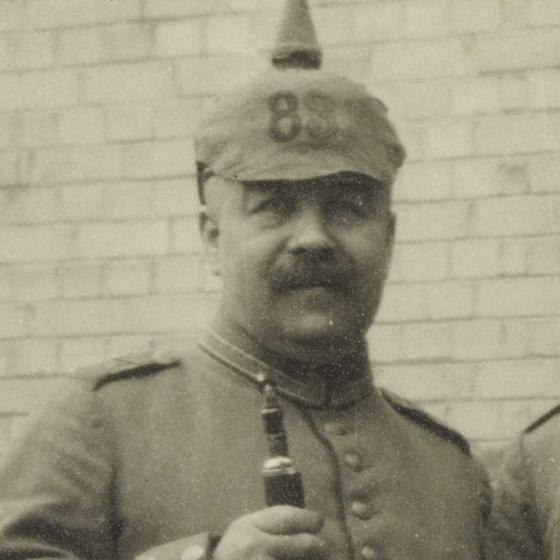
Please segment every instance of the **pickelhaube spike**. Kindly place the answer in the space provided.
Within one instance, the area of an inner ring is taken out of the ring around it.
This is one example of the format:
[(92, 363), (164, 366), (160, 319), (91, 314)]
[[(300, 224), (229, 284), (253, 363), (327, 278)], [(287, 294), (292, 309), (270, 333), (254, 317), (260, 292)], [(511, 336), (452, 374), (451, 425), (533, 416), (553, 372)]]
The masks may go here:
[(277, 68), (291, 68), (320, 69), (322, 61), (322, 52), (318, 42), (317, 36), (308, 5), (306, 0), (286, 0), (283, 18), (271, 58), (272, 64)]

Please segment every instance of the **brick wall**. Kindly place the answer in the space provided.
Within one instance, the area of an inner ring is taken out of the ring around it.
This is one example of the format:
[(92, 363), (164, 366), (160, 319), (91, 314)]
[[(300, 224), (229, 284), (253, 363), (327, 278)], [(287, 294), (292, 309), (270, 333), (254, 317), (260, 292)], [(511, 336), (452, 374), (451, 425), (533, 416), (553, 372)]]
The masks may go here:
[[(188, 328), (211, 312), (217, 286), (204, 270), (197, 233), (192, 131), (201, 106), (221, 88), (263, 69), (282, 3), (275, 0), (0, 0), (0, 451), (29, 410), (35, 408), (56, 385), (56, 372), (140, 348)], [(560, 399), (560, 3), (554, 0), (314, 0), (310, 1), (328, 68), (364, 82), (389, 104), (410, 156), (396, 187), (398, 239), (391, 276), (379, 320), (369, 336), (380, 382), (417, 400), (485, 447), (501, 442)]]

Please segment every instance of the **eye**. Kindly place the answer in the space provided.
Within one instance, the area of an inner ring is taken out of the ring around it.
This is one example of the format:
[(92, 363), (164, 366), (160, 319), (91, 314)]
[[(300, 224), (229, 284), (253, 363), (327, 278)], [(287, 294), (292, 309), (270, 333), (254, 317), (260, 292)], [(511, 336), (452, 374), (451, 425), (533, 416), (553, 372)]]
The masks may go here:
[(253, 214), (268, 213), (279, 214), (284, 213), (288, 211), (288, 205), (285, 200), (278, 196), (268, 196), (268, 197), (257, 200), (254, 203), (250, 208), (250, 213)]

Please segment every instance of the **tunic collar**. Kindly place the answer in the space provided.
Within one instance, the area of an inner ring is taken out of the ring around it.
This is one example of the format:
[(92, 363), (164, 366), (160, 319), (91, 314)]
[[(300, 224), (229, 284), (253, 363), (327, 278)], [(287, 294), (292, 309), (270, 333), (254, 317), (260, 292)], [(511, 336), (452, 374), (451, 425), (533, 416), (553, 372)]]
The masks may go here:
[(274, 381), (278, 391), (291, 400), (312, 408), (340, 408), (352, 405), (373, 392), (373, 382), (366, 353), (359, 358), (360, 363), (351, 376), (339, 366), (333, 366), (330, 372), (324, 372), (328, 367), (321, 370), (307, 368), (289, 372), (286, 365), (266, 352), (255, 352), (256, 346), (244, 342), (243, 347), (230, 341), (230, 337), (220, 331), (221, 329), (208, 327), (200, 339), (200, 346), (208, 354), (234, 372), (243, 376), (260, 387), (268, 380)]

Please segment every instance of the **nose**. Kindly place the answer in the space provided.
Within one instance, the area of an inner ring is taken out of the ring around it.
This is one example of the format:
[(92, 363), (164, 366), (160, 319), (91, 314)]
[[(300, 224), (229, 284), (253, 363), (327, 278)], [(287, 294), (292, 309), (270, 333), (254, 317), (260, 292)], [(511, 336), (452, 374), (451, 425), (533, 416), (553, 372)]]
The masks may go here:
[(305, 253), (328, 253), (334, 250), (335, 244), (330, 231), (326, 220), (317, 209), (309, 209), (302, 210), (294, 220), (293, 230), (288, 243), (288, 249), (292, 254)]

